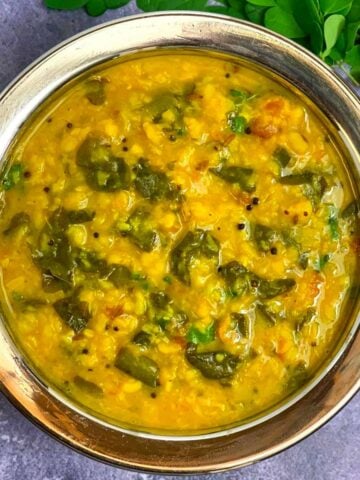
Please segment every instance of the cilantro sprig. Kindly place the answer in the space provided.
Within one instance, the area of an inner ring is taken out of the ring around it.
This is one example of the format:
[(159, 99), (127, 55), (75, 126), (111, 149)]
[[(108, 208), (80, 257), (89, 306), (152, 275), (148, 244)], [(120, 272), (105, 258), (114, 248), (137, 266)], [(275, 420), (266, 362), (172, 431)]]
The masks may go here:
[[(317, 55), (330, 65), (339, 65), (343, 68), (356, 80), (360, 83), (360, 0), (213, 0), (136, 0), (137, 7), (145, 12), (168, 10), (193, 10), (206, 11), (223, 14), (246, 20), (266, 27), (302, 45)], [(101, 15), (108, 9), (118, 8), (127, 5), (132, 0), (44, 0), (46, 7), (61, 10), (73, 10), (84, 7), (89, 15), (96, 16)]]

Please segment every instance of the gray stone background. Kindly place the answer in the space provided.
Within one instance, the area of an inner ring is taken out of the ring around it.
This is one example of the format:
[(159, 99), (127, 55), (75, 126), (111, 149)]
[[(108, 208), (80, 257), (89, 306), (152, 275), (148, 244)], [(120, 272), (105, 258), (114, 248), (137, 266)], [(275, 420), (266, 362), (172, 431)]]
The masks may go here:
[[(209, 480), (342, 480), (360, 480), (360, 414), (359, 410), (360, 396), (358, 395), (345, 409), (320, 430), (299, 444), (273, 458), (237, 471), (191, 478)], [(41, 432), (27, 420), (0, 394), (0, 480), (158, 480), (163, 477), (138, 473), (131, 473), (98, 463), (72, 451)], [(42, 0), (0, 0), (0, 91), (26, 66), (47, 50), (66, 38), (98, 23), (136, 12), (136, 7), (132, 4), (119, 10), (109, 11), (100, 18), (92, 18), (87, 16), (84, 11), (68, 12), (47, 11), (42, 4)]]

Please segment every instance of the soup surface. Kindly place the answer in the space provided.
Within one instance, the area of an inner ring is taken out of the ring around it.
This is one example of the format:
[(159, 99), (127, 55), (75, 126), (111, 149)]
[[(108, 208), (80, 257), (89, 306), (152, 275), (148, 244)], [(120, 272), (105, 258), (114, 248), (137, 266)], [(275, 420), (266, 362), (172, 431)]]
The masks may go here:
[(24, 131), (12, 152), (1, 181), (0, 262), (2, 273), (2, 302), (11, 330), (35, 367), (53, 384), (91, 410), (124, 425), (180, 431), (213, 428), (242, 421), (269, 408), (302, 386), (327, 357), (344, 325), (338, 320), (358, 263), (359, 239), (356, 218), (359, 211), (330, 134), (301, 98), (258, 72), (224, 59), (192, 55), (175, 54), (134, 59), (115, 64), (74, 84), (42, 108)]

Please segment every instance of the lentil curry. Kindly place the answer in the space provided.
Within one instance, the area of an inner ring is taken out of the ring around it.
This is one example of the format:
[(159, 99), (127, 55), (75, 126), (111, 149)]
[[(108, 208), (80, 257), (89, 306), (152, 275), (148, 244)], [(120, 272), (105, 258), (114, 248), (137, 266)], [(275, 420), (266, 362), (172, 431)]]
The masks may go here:
[(341, 328), (340, 313), (354, 278), (359, 248), (358, 208), (330, 134), (302, 98), (264, 75), (229, 60), (186, 54), (174, 54), (139, 58), (111, 65), (73, 85), (39, 111), (14, 147), (1, 181), (2, 201), (0, 256), (3, 283), (2, 302), (12, 332), (34, 366), (53, 384), (81, 404), (119, 424), (181, 432), (213, 428), (242, 421), (269, 408), (300, 388), (329, 354)]

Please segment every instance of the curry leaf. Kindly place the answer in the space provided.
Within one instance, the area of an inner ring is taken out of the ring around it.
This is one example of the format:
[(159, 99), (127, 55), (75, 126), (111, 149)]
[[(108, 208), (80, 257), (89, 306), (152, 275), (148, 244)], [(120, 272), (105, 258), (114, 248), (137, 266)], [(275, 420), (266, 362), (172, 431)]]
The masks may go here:
[(155, 387), (159, 385), (159, 377), (160, 371), (157, 363), (148, 357), (143, 355), (137, 355), (127, 348), (124, 348), (119, 351), (115, 361), (115, 367), (134, 378), (151, 387)]

